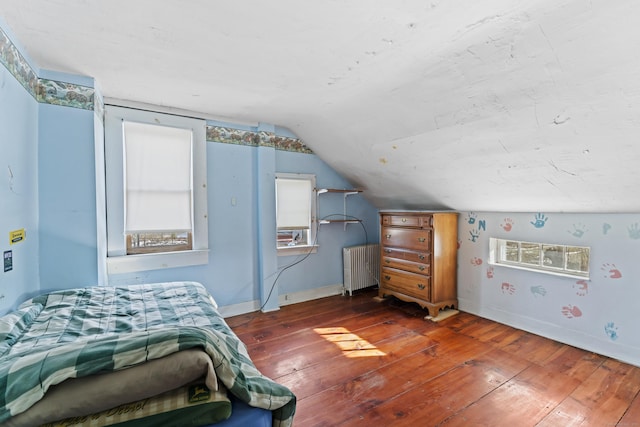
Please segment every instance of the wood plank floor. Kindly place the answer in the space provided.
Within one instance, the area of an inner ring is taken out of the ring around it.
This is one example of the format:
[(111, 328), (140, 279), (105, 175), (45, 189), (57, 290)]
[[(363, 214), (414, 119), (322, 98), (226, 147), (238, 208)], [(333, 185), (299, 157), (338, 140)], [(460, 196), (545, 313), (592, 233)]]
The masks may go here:
[(547, 339), (463, 312), (437, 323), (424, 319), (426, 313), (417, 306), (392, 299), (377, 301), (375, 290), (363, 290), (352, 296), (337, 296), (286, 306), (275, 312), (246, 314), (225, 319), (245, 343), (258, 368), (265, 374), (292, 389), (298, 400), (294, 426), (533, 426), (640, 426), (640, 368)]

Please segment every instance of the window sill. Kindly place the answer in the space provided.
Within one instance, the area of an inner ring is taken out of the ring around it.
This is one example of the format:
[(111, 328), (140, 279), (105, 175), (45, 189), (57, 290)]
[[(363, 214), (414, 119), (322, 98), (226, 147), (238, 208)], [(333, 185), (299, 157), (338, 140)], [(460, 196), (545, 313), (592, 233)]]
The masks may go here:
[(119, 274), (179, 267), (198, 265), (203, 265), (208, 263), (209, 250), (193, 250), (189, 251), (170, 252), (119, 256), (107, 257), (107, 274)]
[(312, 253), (317, 253), (318, 245), (300, 245), (296, 246), (286, 247), (281, 247), (277, 248), (277, 255), (280, 256), (306, 255)]
[(546, 274), (555, 276), (575, 279), (584, 280), (590, 280), (590, 276), (587, 274), (582, 275), (578, 273), (574, 274), (569, 272), (557, 271), (548, 269), (536, 268), (534, 267), (532, 268), (520, 265), (501, 263), (494, 262), (490, 260), (489, 263), (490, 265), (503, 267), (521, 270), (533, 272)]

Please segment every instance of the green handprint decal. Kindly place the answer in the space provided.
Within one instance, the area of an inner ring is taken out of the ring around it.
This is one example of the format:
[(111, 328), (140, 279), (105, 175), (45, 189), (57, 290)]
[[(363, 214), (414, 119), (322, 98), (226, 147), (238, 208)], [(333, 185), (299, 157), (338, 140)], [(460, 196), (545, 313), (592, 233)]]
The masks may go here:
[(582, 238), (586, 231), (588, 231), (585, 225), (581, 224), (573, 224), (574, 229), (572, 230), (568, 230), (568, 233), (572, 234), (573, 236), (578, 238)]
[(538, 295), (543, 297), (545, 296), (547, 291), (546, 290), (543, 286), (539, 285), (537, 286), (531, 286), (530, 291), (531, 289), (532, 294), (537, 297)]
[(635, 240), (640, 239), (640, 226), (638, 223), (634, 223), (628, 227), (628, 233), (630, 238)]

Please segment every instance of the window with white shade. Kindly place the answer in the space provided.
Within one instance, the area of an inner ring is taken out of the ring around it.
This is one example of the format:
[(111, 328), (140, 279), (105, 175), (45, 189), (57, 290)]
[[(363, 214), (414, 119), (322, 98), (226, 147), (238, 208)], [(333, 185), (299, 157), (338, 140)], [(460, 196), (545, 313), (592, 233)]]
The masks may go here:
[(118, 273), (201, 264), (208, 262), (208, 229), (207, 222), (205, 121), (191, 118), (114, 106), (105, 106), (105, 148), (107, 215), (107, 263), (109, 273)]
[(294, 174), (278, 173), (275, 180), (276, 190), (276, 209), (277, 243), (278, 250), (284, 252), (291, 253), (297, 248), (314, 246), (316, 229), (315, 212), (316, 207), (314, 194), (315, 188), (315, 176), (308, 174)]
[(162, 252), (192, 249), (191, 237), (192, 231), (192, 182), (191, 178), (192, 130), (124, 121), (124, 154), (125, 214), (125, 234), (127, 238), (127, 254), (137, 253)]

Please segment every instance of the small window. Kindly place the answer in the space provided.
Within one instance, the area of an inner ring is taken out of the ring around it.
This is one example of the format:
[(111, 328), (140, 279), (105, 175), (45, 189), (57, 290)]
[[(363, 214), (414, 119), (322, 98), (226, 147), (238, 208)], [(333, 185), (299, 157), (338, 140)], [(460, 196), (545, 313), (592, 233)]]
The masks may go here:
[(589, 269), (590, 247), (550, 244), (509, 240), (490, 238), (490, 264), (522, 269), (538, 271), (570, 277), (589, 279)]
[(316, 223), (315, 218), (315, 176), (306, 174), (292, 174), (278, 173), (275, 181), (276, 195), (276, 214), (277, 236), (276, 246), (278, 250), (292, 254), (296, 248), (305, 247), (307, 252), (309, 247), (315, 246)]

